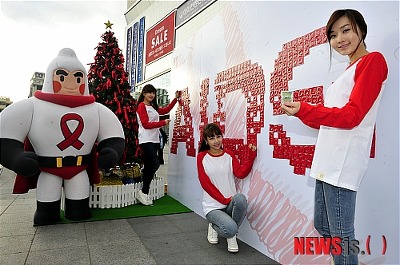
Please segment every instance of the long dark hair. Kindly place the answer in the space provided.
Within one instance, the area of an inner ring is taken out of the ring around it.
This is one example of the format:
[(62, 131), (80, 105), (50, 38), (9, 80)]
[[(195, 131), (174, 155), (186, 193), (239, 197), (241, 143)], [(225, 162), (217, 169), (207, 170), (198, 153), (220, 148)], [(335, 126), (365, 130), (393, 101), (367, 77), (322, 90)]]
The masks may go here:
[(215, 136), (222, 135), (222, 132), (220, 128), (217, 124), (213, 123), (210, 123), (206, 125), (205, 126), (203, 129), (201, 142), (199, 150), (199, 152), (200, 152), (211, 149), (207, 143), (207, 137), (211, 137)]
[(154, 93), (155, 95), (154, 99), (150, 102), (151, 106), (155, 109), (158, 110), (159, 107), (157, 101), (157, 93), (156, 89), (153, 85), (149, 84), (146, 84), (142, 89), (142, 90), (137, 102), (137, 106), (138, 104), (144, 101), (144, 93)]
[[(355, 51), (357, 50), (362, 41), (366, 49), (366, 45), (365, 40), (367, 33), (367, 25), (362, 15), (359, 11), (351, 9), (341, 9), (333, 12), (328, 21), (326, 25), (326, 35), (329, 43), (330, 43), (331, 37), (330, 33), (331, 33), (333, 25), (337, 20), (344, 16), (348, 18), (350, 21), (352, 28), (356, 33), (358, 35), (360, 35), (357, 28), (357, 25), (361, 32), (361, 40), (357, 47)], [(330, 54), (332, 57), (332, 48), (330, 45)]]

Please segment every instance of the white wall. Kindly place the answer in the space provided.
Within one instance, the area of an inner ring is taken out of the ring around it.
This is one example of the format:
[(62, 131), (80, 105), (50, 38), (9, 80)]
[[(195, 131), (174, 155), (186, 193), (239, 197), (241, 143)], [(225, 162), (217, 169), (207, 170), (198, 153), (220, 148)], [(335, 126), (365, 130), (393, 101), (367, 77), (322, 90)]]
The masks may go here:
[[(366, 264), (399, 264), (399, 56), (399, 2), (239, 2), (216, 2), (199, 15), (213, 14), (202, 20), (202, 26), (192, 30), (181, 28), (176, 32), (178, 45), (172, 55), (172, 90), (187, 88), (190, 112), (184, 114), (190, 117), (196, 151), (198, 146), (201, 111), (206, 111), (209, 122), (213, 121), (213, 115), (218, 109), (214, 90), (217, 74), (234, 66), (247, 62), (256, 63), (261, 67), (265, 82), (264, 89), (257, 94), (265, 97), (262, 105), (263, 119), (258, 125), (262, 124), (260, 133), (256, 137), (259, 152), (252, 172), (246, 179), (237, 183), (239, 190), (248, 196), (249, 206), (248, 214), (239, 232), (239, 238), (280, 263), (328, 264), (328, 256), (293, 256), (293, 236), (318, 236), (312, 227), (314, 182), (308, 175), (309, 169), (302, 175), (294, 174), (288, 159), (273, 159), (273, 146), (269, 144), (269, 125), (281, 124), (294, 145), (313, 145), (317, 135), (316, 131), (307, 127), (296, 119), (281, 115), (273, 115), (270, 100), (270, 84), (275, 62), (284, 44), (324, 27), (332, 11), (341, 8), (353, 8), (359, 10), (364, 16), (368, 25), (367, 45), (370, 52), (376, 50), (383, 53), (387, 60), (390, 72), (377, 119), (376, 133), (376, 158), (370, 160), (369, 168), (358, 195), (356, 214), (356, 235), (360, 242), (360, 249), (365, 250), (366, 239), (370, 235), (371, 255), (360, 255), (360, 261)], [(178, 142), (177, 154), (169, 154), (168, 193), (201, 215), (202, 190), (198, 182), (195, 156), (188, 156), (185, 142)], [(325, 43), (311, 48), (303, 63), (293, 68), (293, 77), (289, 84), (289, 91), (321, 85), (325, 88), (346, 68), (347, 59), (337, 55), (333, 56), (331, 68), (329, 64), (329, 46)], [(246, 115), (249, 111), (244, 94), (240, 89), (225, 94), (221, 111), (226, 113), (226, 128), (225, 137), (243, 139), (247, 144), (248, 128)], [(200, 106), (200, 83), (209, 77), (208, 107)], [(382, 256), (382, 235), (387, 239), (387, 252)], [(171, 116), (176, 118), (182, 117), (181, 109), (175, 108)], [(179, 38), (179, 32), (186, 32), (184, 37)], [(170, 138), (171, 144), (178, 139)], [(170, 136), (174, 133), (171, 125)]]

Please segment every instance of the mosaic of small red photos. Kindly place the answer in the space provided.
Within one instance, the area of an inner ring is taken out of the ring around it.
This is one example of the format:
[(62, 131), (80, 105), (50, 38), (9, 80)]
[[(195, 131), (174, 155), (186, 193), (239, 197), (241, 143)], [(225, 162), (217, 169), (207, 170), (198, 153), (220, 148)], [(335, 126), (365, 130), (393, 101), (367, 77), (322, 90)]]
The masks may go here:
[(274, 146), (273, 153), (273, 157), (279, 159), (288, 159), (290, 164), (294, 169), (294, 173), (298, 175), (305, 175), (306, 169), (311, 167), (312, 160), (315, 148), (315, 145), (292, 145), (291, 142), (290, 137), (286, 136), (286, 131), (283, 130), (283, 125), (274, 125), (270, 124), (269, 129), (269, 144)]
[[(209, 83), (210, 79), (208, 78), (204, 80), (203, 80), (201, 85), (200, 96), (200, 117), (199, 132), (201, 133), (203, 130), (204, 126), (208, 123), (207, 110), (208, 106), (209, 106), (208, 102), (207, 97), (209, 93)], [(201, 140), (201, 138), (198, 144), (200, 148)]]
[(226, 111), (223, 107), (223, 103), (222, 99), (226, 97), (226, 94), (240, 89), (247, 101), (246, 110), (246, 131), (247, 139), (228, 138), (224, 138), (224, 146), (235, 153), (240, 161), (242, 161), (247, 152), (247, 145), (251, 143), (257, 145), (257, 134), (259, 134), (264, 126), (264, 108), (265, 102), (264, 98), (265, 92), (265, 79), (262, 67), (257, 63), (253, 63), (249, 60), (226, 70), (218, 73), (215, 81), (215, 85), (214, 89), (216, 93), (217, 104), (218, 108), (217, 112), (213, 114), (213, 122), (219, 124), (222, 130), (225, 131)]
[[(246, 147), (248, 143), (257, 144), (257, 135), (264, 126), (264, 108), (265, 102), (264, 98), (265, 90), (265, 80), (263, 71), (261, 66), (249, 60), (221, 72), (217, 73), (217, 77), (214, 81), (215, 85), (213, 90), (216, 92), (217, 110), (213, 115), (212, 122), (217, 123), (221, 128), (223, 132), (225, 131), (226, 111), (223, 100), (229, 93), (240, 89), (247, 101), (246, 112), (246, 128), (247, 139), (224, 138), (224, 146), (235, 152), (241, 161), (246, 154)], [(189, 105), (190, 101), (187, 88), (182, 95), (181, 103), (177, 110), (174, 125), (172, 142), (170, 152), (177, 155), (178, 142), (186, 142), (187, 156), (195, 156), (192, 121)], [(209, 95), (209, 78), (202, 81), (200, 93), (200, 119), (199, 132), (202, 132), (204, 126), (209, 123), (207, 114), (208, 104), (207, 96)], [(182, 117), (184, 117), (184, 123), (182, 123)]]
[[(293, 68), (304, 64), (304, 57), (310, 54), (310, 48), (328, 42), (325, 33), (325, 27), (324, 27), (284, 44), (282, 51), (278, 53), (278, 57), (275, 61), (274, 70), (271, 74), (270, 83), (270, 101), (273, 107), (273, 115), (279, 115), (284, 114), (280, 107), (281, 105), (281, 91), (288, 91), (289, 87), (289, 81), (293, 79)], [(322, 86), (300, 89), (293, 92), (293, 101), (305, 101), (314, 104), (324, 103), (323, 102)]]
[[(284, 114), (281, 108), (281, 91), (289, 91), (289, 81), (293, 79), (293, 68), (304, 64), (304, 57), (310, 54), (310, 48), (320, 45), (327, 42), (325, 31), (324, 27), (284, 44), (282, 50), (275, 61), (274, 71), (271, 73), (270, 84), (270, 101), (273, 107), (273, 115), (280, 115)], [(291, 165), (294, 169), (294, 173), (300, 175), (305, 175), (306, 168), (310, 168), (315, 147), (314, 145), (292, 145), (290, 142), (290, 137), (286, 136), (286, 132), (283, 129), (283, 124), (274, 125), (270, 123), (269, 138), (269, 144), (274, 146), (273, 155), (274, 158), (283, 159), (288, 159)], [(313, 104), (323, 104), (323, 86), (317, 86), (315, 87), (298, 89), (293, 92), (293, 101), (304, 101)]]
[[(180, 142), (184, 142), (186, 146), (186, 152), (188, 156), (195, 157), (196, 153), (194, 146), (194, 134), (192, 122), (192, 117), (189, 106), (190, 102), (190, 96), (189, 98), (188, 88), (185, 88), (182, 92), (177, 109), (175, 116), (172, 141), (171, 142), (170, 152), (177, 155), (178, 143)], [(182, 122), (182, 118), (184, 119)]]

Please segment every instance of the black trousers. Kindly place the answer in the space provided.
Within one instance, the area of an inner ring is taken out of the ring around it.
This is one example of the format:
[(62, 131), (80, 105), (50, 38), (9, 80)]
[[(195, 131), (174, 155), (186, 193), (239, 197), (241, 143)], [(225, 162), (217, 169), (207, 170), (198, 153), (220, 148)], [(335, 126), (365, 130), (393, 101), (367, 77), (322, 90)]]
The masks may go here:
[(143, 152), (143, 165), (144, 163), (142, 179), (143, 183), (142, 192), (146, 194), (150, 193), (149, 192), (151, 181), (153, 180), (154, 176), (160, 165), (158, 154), (159, 149), (160, 145), (159, 143), (142, 143), (144, 144), (140, 144), (140, 146)]
[(164, 164), (164, 156), (163, 158), (164, 153), (163, 148), (159, 148), (161, 149), (158, 149), (158, 154), (160, 166), (162, 164)]

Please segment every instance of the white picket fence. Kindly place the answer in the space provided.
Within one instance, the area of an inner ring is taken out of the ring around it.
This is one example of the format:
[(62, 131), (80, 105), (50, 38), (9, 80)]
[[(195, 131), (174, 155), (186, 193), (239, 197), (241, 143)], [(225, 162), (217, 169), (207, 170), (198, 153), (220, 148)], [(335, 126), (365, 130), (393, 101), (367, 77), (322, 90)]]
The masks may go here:
[[(115, 185), (99, 186), (95, 185), (91, 187), (90, 197), (89, 204), (91, 208), (120, 208), (128, 206), (133, 204), (137, 204), (138, 202), (136, 199), (138, 191), (142, 188), (142, 182), (138, 182), (140, 183), (136, 183), (121, 185)], [(149, 195), (152, 200), (158, 199), (164, 196), (164, 177), (156, 176), (152, 181), (150, 186)], [(62, 209), (64, 209), (64, 200), (62, 200)]]

